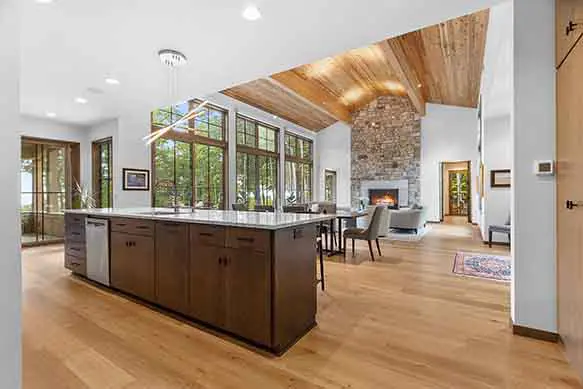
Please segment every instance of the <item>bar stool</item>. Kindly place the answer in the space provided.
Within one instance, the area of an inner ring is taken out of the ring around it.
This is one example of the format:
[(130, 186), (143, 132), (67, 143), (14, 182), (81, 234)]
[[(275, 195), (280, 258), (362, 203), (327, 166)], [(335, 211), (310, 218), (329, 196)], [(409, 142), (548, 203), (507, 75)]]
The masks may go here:
[(319, 256), (320, 268), (320, 277), (321, 278), (317, 279), (317, 283), (320, 283), (322, 291), (326, 290), (325, 289), (325, 285), (324, 264), (323, 250), (322, 243), (322, 238), (323, 237), (319, 236), (316, 239), (316, 243), (318, 251)]

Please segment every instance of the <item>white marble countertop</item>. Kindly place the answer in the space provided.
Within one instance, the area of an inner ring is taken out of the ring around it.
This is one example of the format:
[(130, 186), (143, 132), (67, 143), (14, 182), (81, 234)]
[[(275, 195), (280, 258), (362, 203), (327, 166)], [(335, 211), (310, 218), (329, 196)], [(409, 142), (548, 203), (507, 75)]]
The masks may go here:
[(145, 208), (107, 208), (85, 209), (66, 210), (65, 213), (76, 214), (82, 214), (99, 217), (122, 217), (177, 222), (217, 225), (274, 230), (334, 219), (334, 215), (316, 214), (302, 214), (273, 212), (229, 211), (221, 210), (202, 210), (180, 209), (176, 214), (173, 208)]

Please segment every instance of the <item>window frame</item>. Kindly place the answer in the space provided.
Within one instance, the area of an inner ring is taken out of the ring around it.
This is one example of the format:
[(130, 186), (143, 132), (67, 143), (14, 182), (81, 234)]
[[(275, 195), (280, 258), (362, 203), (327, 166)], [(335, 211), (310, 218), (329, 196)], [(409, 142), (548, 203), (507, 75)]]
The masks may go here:
[[(195, 122), (197, 118), (192, 118), (188, 120), (188, 127), (190, 131), (185, 132), (172, 129), (160, 138), (169, 140), (178, 141), (190, 144), (191, 157), (190, 164), (192, 177), (191, 186), (192, 194), (190, 206), (194, 207), (198, 201), (197, 194), (197, 179), (196, 144), (201, 145), (217, 147), (221, 148), (223, 153), (222, 170), (222, 199), (217, 209), (225, 209), (228, 199), (228, 163), (229, 155), (227, 134), (229, 133), (229, 110), (214, 104), (208, 103), (205, 108), (221, 112), (223, 116), (221, 132), (221, 140), (201, 135), (196, 133)], [(155, 163), (156, 153), (155, 141), (151, 147), (151, 172), (152, 178), (151, 203), (154, 207), (156, 203), (156, 167)], [(152, 111), (150, 120), (151, 132), (157, 131), (165, 126), (154, 124), (154, 118), (155, 111)], [(194, 99), (187, 102), (190, 111), (196, 104), (200, 104), (202, 101), (198, 99)], [(207, 174), (207, 191), (210, 197), (210, 174)], [(176, 158), (174, 155), (174, 185), (176, 185)], [(180, 103), (170, 106), (172, 107), (185, 103)], [(204, 201), (208, 204), (208, 196)]]
[[(329, 169), (325, 169), (324, 172), (324, 200), (330, 202), (337, 203), (337, 197), (338, 179), (338, 175), (336, 170)], [(331, 189), (332, 197), (330, 200), (327, 195), (328, 193), (328, 182), (327, 180), (329, 175), (333, 177), (333, 188)]]
[[(235, 177), (238, 177), (239, 153), (248, 155), (252, 155), (256, 157), (256, 165), (260, 157), (271, 158), (274, 160), (275, 173), (274, 182), (274, 187), (273, 206), (277, 207), (279, 203), (280, 187), (280, 162), (281, 158), (280, 153), (280, 137), (282, 132), (280, 128), (243, 114), (237, 113), (235, 117), (235, 135), (236, 139), (235, 166)], [(239, 138), (238, 123), (239, 119), (245, 120), (245, 138), (247, 135), (247, 123), (253, 123), (255, 128), (254, 133), (255, 141), (253, 146), (248, 145), (246, 141), (243, 144), (239, 143)], [(260, 138), (259, 131), (260, 126), (273, 131), (274, 139), (273, 139), (275, 151), (266, 150), (259, 147), (259, 140)], [(260, 183), (261, 172), (260, 169), (256, 169), (255, 181), (257, 190)], [(238, 180), (237, 178), (235, 190), (235, 200), (236, 202), (239, 191)], [(245, 187), (248, 192), (248, 188), (247, 184), (250, 178), (247, 178)], [(266, 205), (264, 204), (255, 204), (258, 205)]]
[(101, 153), (103, 145), (107, 145), (109, 149), (108, 154), (108, 166), (109, 176), (107, 180), (109, 182), (108, 189), (109, 187), (108, 196), (108, 209), (113, 207), (113, 188), (114, 183), (113, 170), (113, 138), (111, 137), (104, 138), (92, 141), (92, 190), (96, 208), (103, 208), (103, 200), (101, 191), (103, 178)]
[[(298, 165), (303, 165), (302, 167), (309, 166), (310, 176), (310, 186), (309, 190), (310, 198), (305, 200), (304, 202), (300, 201), (297, 202), (298, 204), (309, 203), (313, 201), (314, 193), (314, 144), (313, 140), (290, 131), (285, 131), (284, 146), (284, 166), (286, 170), (288, 167), (288, 162)], [(309, 157), (304, 157), (303, 149), (297, 146), (297, 141), (306, 142), (309, 146)], [(296, 145), (296, 153), (292, 154), (288, 154), (288, 138), (293, 138)], [(303, 175), (301, 187), (294, 188), (296, 193), (301, 193), (303, 197), (307, 191), (303, 185)], [(284, 180), (283, 184), (284, 188), (284, 197), (288, 186), (286, 181), (287, 177), (287, 172), (284, 172)]]

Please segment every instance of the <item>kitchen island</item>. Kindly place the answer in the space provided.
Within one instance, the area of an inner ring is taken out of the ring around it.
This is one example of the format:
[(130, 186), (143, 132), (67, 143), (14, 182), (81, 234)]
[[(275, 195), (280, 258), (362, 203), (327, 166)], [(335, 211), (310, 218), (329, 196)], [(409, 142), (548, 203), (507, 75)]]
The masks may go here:
[[(284, 352), (315, 325), (316, 305), (316, 225), (323, 221), (330, 220), (332, 216), (320, 215), (246, 212), (207, 210), (180, 210), (157, 208), (137, 208), (133, 209), (96, 209), (70, 210), (65, 212), (65, 266), (74, 273), (97, 281), (115, 290), (178, 314), (197, 323), (230, 335), (276, 354)], [(91, 275), (95, 266), (95, 237), (91, 225), (102, 225), (108, 260), (96, 267), (102, 270), (106, 267), (105, 276), (96, 278)]]

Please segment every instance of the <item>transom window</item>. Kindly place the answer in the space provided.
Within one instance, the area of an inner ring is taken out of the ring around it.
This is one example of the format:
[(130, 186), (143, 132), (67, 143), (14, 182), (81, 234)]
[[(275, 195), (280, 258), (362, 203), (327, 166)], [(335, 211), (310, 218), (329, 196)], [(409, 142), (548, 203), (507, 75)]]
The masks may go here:
[(266, 151), (276, 153), (278, 152), (278, 134), (279, 130), (276, 128), (250, 118), (239, 115), (237, 115), (237, 145), (240, 145), (255, 148)]

